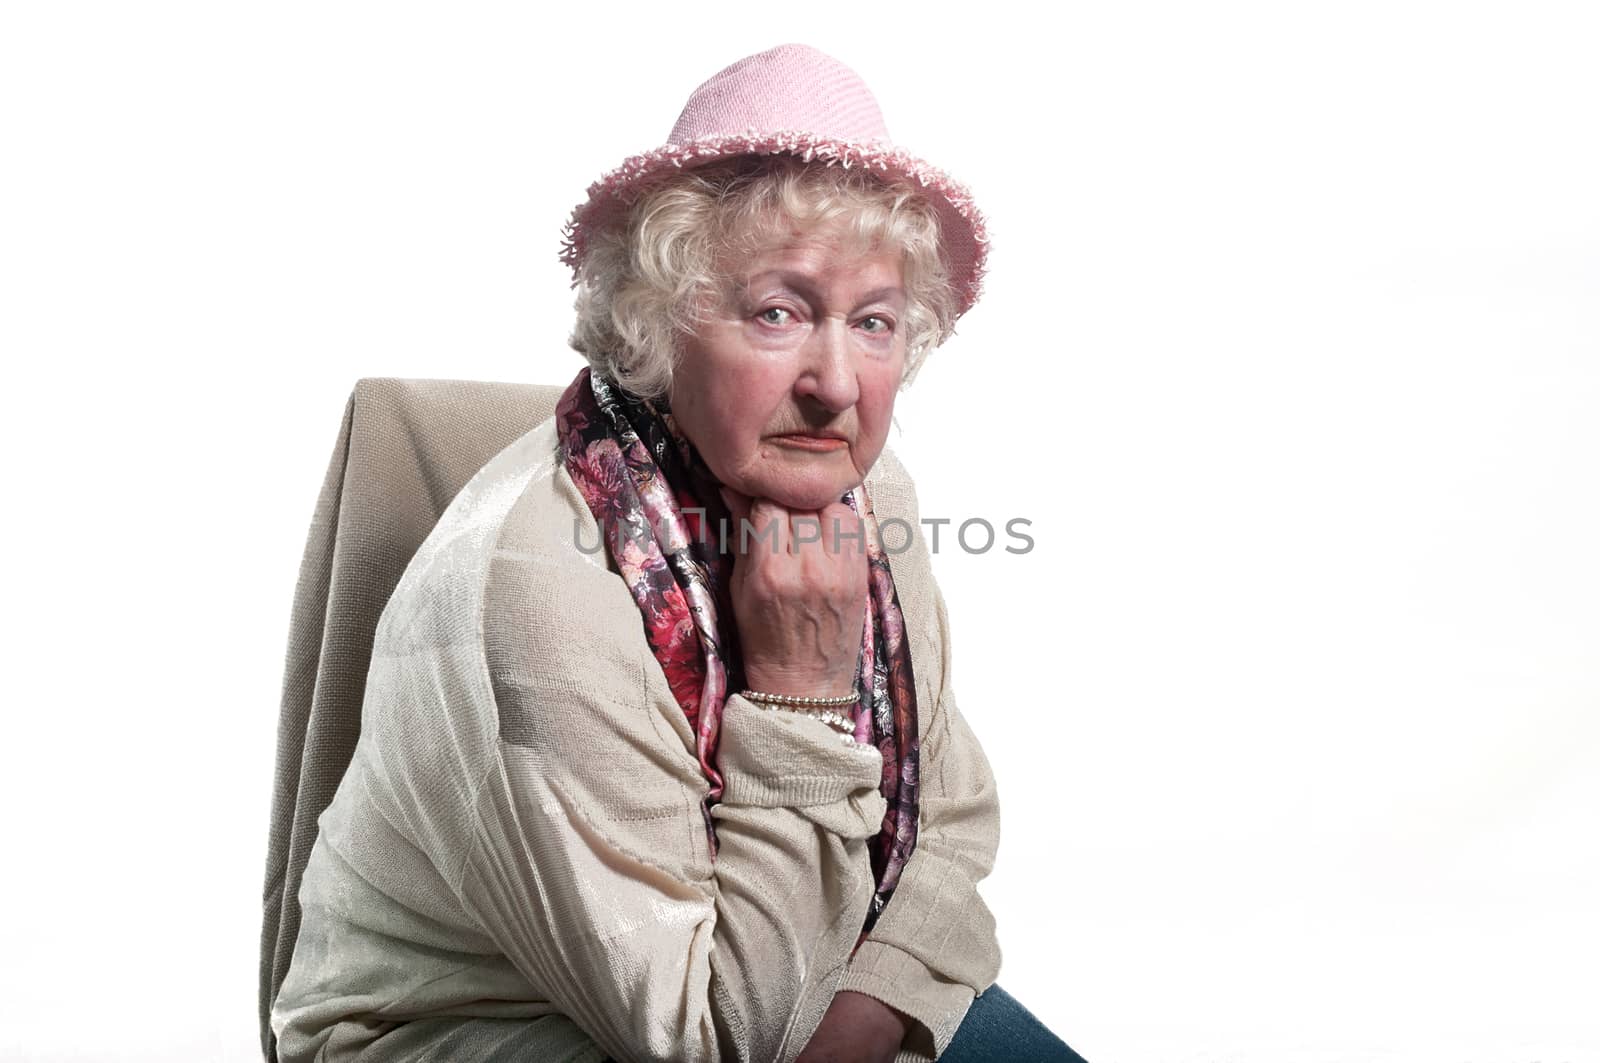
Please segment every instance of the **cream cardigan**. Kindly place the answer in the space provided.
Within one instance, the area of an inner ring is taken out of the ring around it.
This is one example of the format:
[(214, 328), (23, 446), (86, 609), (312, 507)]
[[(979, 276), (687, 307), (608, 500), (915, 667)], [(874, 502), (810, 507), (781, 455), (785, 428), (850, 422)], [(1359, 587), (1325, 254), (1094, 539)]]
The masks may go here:
[[(325, 814), (299, 891), (302, 919), (290, 969), (270, 1014), (282, 1061), (539, 1060), (792, 1060), (806, 1044), (836, 991), (851, 989), (880, 999), (916, 1019), (898, 1060), (931, 1060), (947, 1046), (975, 995), (994, 983), (1001, 962), (993, 918), (975, 886), (992, 868), (999, 836), (998, 800), (988, 761), (949, 691), (949, 628), (920, 531), (892, 563), (915, 669), (922, 745), (918, 845), (869, 940), (850, 958), (873, 888), (866, 845), (885, 813), (877, 749), (843, 745), (828, 726), (797, 714), (759, 710), (735, 694), (726, 705), (718, 758), (726, 792), (713, 810), (721, 849), (714, 863), (707, 853), (694, 736), (646, 642), (637, 607), (604, 552), (586, 553), (599, 539), (594, 519), (555, 454), (554, 420), (547, 420), (498, 454), (461, 490), (406, 570), (378, 625), (355, 757)], [(880, 521), (896, 516), (919, 528), (912, 482), (887, 451), (868, 480)]]

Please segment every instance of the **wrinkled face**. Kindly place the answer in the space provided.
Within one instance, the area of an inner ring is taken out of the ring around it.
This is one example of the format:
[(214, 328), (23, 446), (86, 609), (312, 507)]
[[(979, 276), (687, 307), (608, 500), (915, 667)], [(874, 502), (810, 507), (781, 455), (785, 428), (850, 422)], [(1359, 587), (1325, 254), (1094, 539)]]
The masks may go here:
[(863, 481), (884, 446), (905, 361), (904, 316), (906, 306), (900, 252), (862, 252), (825, 232), (794, 234), (735, 264), (732, 284), (686, 347), (674, 373), (669, 401), (679, 427), (722, 483), (750, 497), (770, 499), (792, 510), (817, 511)]

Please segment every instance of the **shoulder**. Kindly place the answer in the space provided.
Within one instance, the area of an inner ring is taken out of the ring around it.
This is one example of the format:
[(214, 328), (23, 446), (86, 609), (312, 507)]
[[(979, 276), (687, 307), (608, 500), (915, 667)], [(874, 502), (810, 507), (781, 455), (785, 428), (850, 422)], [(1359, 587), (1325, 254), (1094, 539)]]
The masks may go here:
[[(469, 646), (479, 650), (490, 675), (536, 673), (569, 681), (580, 672), (606, 677), (635, 700), (644, 682), (636, 656), (619, 634), (632, 634), (639, 626), (639, 614), (600, 541), (598, 525), (560, 459), (555, 422), (553, 416), (519, 437), (484, 465), (457, 494), (413, 558), (383, 613), (375, 649), (380, 655), (460, 659)], [(582, 655), (583, 666), (563, 667), (564, 658)]]
[(482, 633), (485, 656), (496, 685), (511, 682), (542, 687), (547, 694), (574, 694), (637, 704), (647, 683), (639, 651), (643, 636), (639, 611), (611, 559), (594, 516), (562, 463), (553, 461), (522, 485), (507, 510), (488, 551), (482, 610)]
[(410, 561), (386, 607), (378, 629), (378, 644), (399, 651), (442, 639), (459, 643), (455, 629), (465, 622), (476, 623), (484, 579), (507, 522), (522, 497), (554, 474), (556, 463), (554, 419), (548, 419), (512, 442), (480, 468), (454, 497)]
[[(455, 496), (411, 560), (384, 609), (378, 625), (362, 704), (361, 735), (353, 771), (390, 780), (376, 790), (403, 804), (420, 800), (432, 790), (405, 786), (405, 779), (455, 780), (468, 793), (492, 762), (497, 726), (494, 694), (484, 652), (483, 615), (497, 548), (521, 500), (554, 474), (555, 454), (553, 421), (527, 431), (482, 466)], [(423, 821), (449, 822), (445, 834), (461, 832), (471, 813), (465, 808), (437, 802), (414, 817)], [(426, 739), (449, 734), (449, 742)]]

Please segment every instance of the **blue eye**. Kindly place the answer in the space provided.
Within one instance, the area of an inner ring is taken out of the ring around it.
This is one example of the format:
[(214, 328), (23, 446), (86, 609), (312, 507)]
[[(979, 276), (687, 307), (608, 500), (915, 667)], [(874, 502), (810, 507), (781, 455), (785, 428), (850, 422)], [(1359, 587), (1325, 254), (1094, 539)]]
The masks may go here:
[(769, 324), (778, 325), (786, 323), (788, 318), (792, 317), (789, 311), (780, 307), (769, 307), (759, 313), (760, 319)]
[[(892, 330), (892, 325), (887, 319), (876, 315), (872, 315), (862, 320), (862, 325), (870, 333), (877, 334), (881, 334)], [(870, 323), (877, 323), (877, 327), (866, 327)]]

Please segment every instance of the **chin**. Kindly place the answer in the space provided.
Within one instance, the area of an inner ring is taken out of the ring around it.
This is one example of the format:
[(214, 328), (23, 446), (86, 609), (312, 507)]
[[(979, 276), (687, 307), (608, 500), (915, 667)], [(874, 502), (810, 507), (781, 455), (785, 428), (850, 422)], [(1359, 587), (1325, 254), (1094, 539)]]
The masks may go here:
[(818, 467), (821, 463), (806, 462), (800, 468), (793, 465), (750, 469), (745, 476), (738, 478), (730, 485), (751, 498), (765, 498), (790, 510), (814, 512), (838, 501), (859, 482), (853, 466), (846, 460), (826, 463), (832, 467)]
[(745, 492), (753, 497), (762, 497), (777, 503), (792, 511), (816, 512), (830, 504), (838, 501), (855, 485), (840, 483), (798, 483), (790, 482), (759, 485), (754, 492)]

